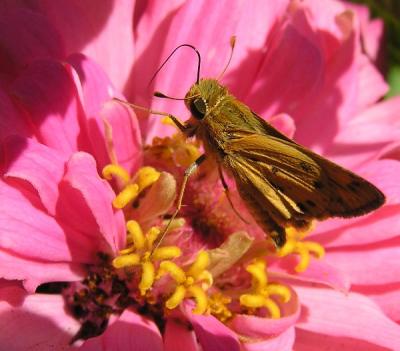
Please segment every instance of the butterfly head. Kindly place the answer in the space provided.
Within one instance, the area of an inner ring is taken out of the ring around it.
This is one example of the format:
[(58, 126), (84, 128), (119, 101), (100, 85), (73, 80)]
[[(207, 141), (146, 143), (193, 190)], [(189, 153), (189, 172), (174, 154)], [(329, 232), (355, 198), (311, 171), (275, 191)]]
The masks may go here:
[(191, 87), (186, 95), (184, 100), (187, 107), (195, 119), (200, 120), (204, 118), (210, 110), (216, 106), (228, 93), (227, 89), (223, 86), (215, 79), (202, 79), (197, 83), (196, 83)]

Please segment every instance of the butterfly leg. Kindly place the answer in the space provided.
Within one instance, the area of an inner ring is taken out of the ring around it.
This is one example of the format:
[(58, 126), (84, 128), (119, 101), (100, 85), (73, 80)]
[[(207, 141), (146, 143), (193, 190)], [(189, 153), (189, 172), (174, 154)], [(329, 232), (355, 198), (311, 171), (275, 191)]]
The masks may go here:
[(195, 129), (197, 128), (188, 123), (182, 123), (178, 118), (174, 116), (169, 114), (168, 117), (172, 120), (175, 125), (182, 133), (186, 135), (186, 137), (192, 137), (195, 133)]
[(187, 123), (187, 124), (182, 123), (178, 118), (170, 114), (165, 112), (157, 111), (144, 107), (130, 103), (121, 99), (114, 97), (113, 100), (137, 110), (145, 111), (151, 114), (169, 117), (180, 131), (189, 137), (194, 135), (195, 131), (195, 127)]
[(218, 163), (218, 168), (219, 176), (227, 198), (229, 203), (231, 207), (234, 212), (239, 218), (241, 220), (246, 224), (250, 224), (249, 222), (244, 219), (234, 206), (231, 198), (229, 188), (224, 178), (222, 169), (220, 165)]
[(175, 219), (179, 212), (182, 206), (182, 203), (185, 190), (188, 180), (193, 173), (197, 170), (199, 166), (206, 158), (205, 154), (204, 154), (199, 157), (185, 170), (183, 179), (177, 202), (176, 209), (166, 226), (163, 230), (159, 238), (157, 243), (154, 247), (153, 251), (159, 246), (169, 229), (174, 219)]
[(269, 235), (272, 239), (276, 247), (277, 248), (281, 248), (286, 242), (286, 234), (285, 229), (279, 226), (278, 225), (275, 229), (269, 232)]

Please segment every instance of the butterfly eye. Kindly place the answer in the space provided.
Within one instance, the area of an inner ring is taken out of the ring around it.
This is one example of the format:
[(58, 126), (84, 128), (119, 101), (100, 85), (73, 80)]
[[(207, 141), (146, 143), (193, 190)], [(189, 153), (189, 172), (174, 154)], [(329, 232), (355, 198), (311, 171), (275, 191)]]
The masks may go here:
[(192, 114), (195, 118), (199, 120), (203, 119), (206, 113), (207, 108), (205, 103), (203, 99), (201, 98), (197, 98), (190, 103), (190, 110)]

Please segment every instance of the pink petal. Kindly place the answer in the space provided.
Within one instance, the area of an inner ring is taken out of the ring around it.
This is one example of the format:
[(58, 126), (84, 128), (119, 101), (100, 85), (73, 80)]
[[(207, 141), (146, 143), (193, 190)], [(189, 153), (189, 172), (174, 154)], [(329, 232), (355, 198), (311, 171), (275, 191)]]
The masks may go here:
[(35, 260), (31, 258), (25, 258), (21, 256), (13, 254), (4, 250), (0, 250), (0, 276), (9, 279), (23, 280), (23, 287), (29, 292), (33, 293), (38, 286), (43, 283), (61, 281), (80, 281), (85, 274), (85, 272), (81, 264), (66, 263), (60, 262), (50, 262), (42, 260)]
[(194, 331), (189, 328), (190, 326), (186, 325), (183, 321), (172, 319), (174, 318), (169, 318), (167, 321), (163, 338), (164, 340), (164, 351), (173, 351), (181, 349), (187, 351), (199, 351), (201, 350), (196, 338)]
[(56, 2), (50, 1), (40, 2), (39, 9), (50, 20), (65, 42), (66, 50), (67, 54), (82, 52), (90, 57), (96, 58), (97, 62), (104, 68), (118, 88), (122, 90), (130, 71), (134, 53), (133, 22), (134, 12), (133, 10), (135, 3), (129, 0), (120, 1), (116, 6), (108, 2), (82, 2), (78, 0), (64, 2)]
[(125, 86), (124, 92), (129, 100), (135, 99), (134, 102), (140, 105), (149, 106), (151, 96), (153, 92), (147, 85), (163, 59), (162, 54), (164, 46), (156, 43), (164, 43), (170, 26), (175, 14), (179, 7), (186, 2), (183, 0), (166, 1), (160, 0), (155, 0), (150, 2), (137, 2), (135, 6), (134, 31), (137, 34), (135, 38), (135, 50), (133, 58), (133, 66), (129, 76), (129, 80)]
[(0, 110), (2, 114), (2, 118), (0, 118), (0, 140), (5, 140), (7, 136), (13, 135), (15, 134), (27, 137), (34, 133), (33, 132), (28, 124), (20, 115), (20, 111), (18, 111), (15, 105), (4, 89), (0, 86)]
[(110, 162), (110, 154), (107, 148), (107, 139), (104, 124), (105, 122), (112, 128), (112, 140), (115, 150), (118, 162), (129, 171), (136, 170), (141, 161), (141, 137), (138, 123), (136, 118), (132, 109), (124, 107), (119, 103), (109, 101), (114, 97), (118, 97), (124, 99), (116, 90), (100, 66), (83, 55), (71, 55), (68, 60), (77, 72), (75, 83), (78, 89), (82, 94), (81, 98), (87, 118), (85, 122), (85, 128), (91, 143), (91, 152), (95, 157), (98, 163), (100, 169)]
[(329, 335), (329, 336), (317, 333), (310, 332), (305, 330), (297, 329), (296, 332), (296, 337), (295, 346), (294, 350), (299, 351), (333, 351), (331, 350), (350, 351), (360, 350), (367, 351), (385, 351), (389, 350), (385, 347), (380, 347), (374, 344), (367, 342), (363, 340), (355, 339), (348, 337), (338, 337)]
[(213, 316), (199, 315), (192, 314), (190, 310), (194, 307), (188, 305), (185, 314), (188, 319), (191, 323), (193, 327), (198, 340), (204, 350), (227, 351), (240, 351), (240, 346), (238, 336), (231, 330)]
[(355, 293), (345, 294), (332, 290), (320, 288), (295, 287), (304, 308), (302, 317), (297, 324), (298, 328), (317, 333), (339, 337), (343, 337), (357, 339), (391, 349), (395, 349), (400, 343), (400, 326), (395, 323), (386, 317), (375, 303), (365, 296)]
[(296, 293), (292, 291), (292, 300), (287, 304), (282, 305), (282, 310), (283, 316), (279, 319), (264, 318), (255, 316), (237, 314), (229, 324), (230, 327), (240, 335), (256, 339), (267, 339), (272, 338), (288, 330), (293, 326), (294, 326), (300, 315), (300, 310)]
[(384, 28), (384, 21), (381, 19), (377, 19), (371, 20), (368, 6), (347, 2), (345, 7), (348, 7), (357, 13), (360, 22), (363, 48), (371, 59), (374, 61), (376, 61), (378, 57), (380, 47), (382, 43), (383, 32)]
[[(221, 73), (221, 69), (225, 67), (230, 49), (227, 45), (230, 37), (234, 34), (236, 37), (236, 44), (232, 60), (229, 67), (222, 80), (235, 95), (249, 103), (245, 98), (255, 82), (255, 78), (259, 73), (260, 67), (265, 57), (267, 48), (272, 38), (275, 28), (279, 26), (282, 18), (287, 15), (287, 11), (290, 1), (283, 0), (271, 2), (259, 1), (250, 4), (236, 2), (234, 9), (231, 2), (227, 1), (220, 7), (230, 6), (232, 11), (229, 13), (229, 17), (224, 16), (223, 19), (226, 23), (227, 27), (223, 28), (224, 33), (219, 34), (219, 31), (211, 31), (208, 33), (211, 39), (207, 42), (213, 42), (213, 46), (208, 49), (208, 56), (206, 66), (203, 70), (203, 76), (216, 77)], [(207, 20), (203, 17), (200, 22), (207, 27)], [(218, 37), (219, 43), (213, 41), (215, 38), (215, 33), (218, 33)], [(215, 26), (218, 27), (219, 19), (215, 18)], [(256, 30), (258, 35), (253, 35)], [(206, 43), (202, 43), (204, 47)]]
[(299, 116), (298, 110), (302, 108), (303, 103), (309, 104), (310, 97), (315, 98), (322, 86), (325, 67), (322, 51), (318, 44), (318, 38), (312, 27), (307, 14), (304, 10), (300, 9), (279, 29), (279, 34), (272, 37), (268, 55), (264, 55), (264, 59), (257, 75), (258, 81), (253, 85), (245, 99), (251, 108), (267, 119), (272, 115), (278, 113), (286, 113), (298, 120)]
[(132, 175), (137, 170), (142, 163), (143, 154), (141, 136), (138, 121), (132, 110), (123, 106), (119, 102), (111, 101), (104, 105), (99, 115), (110, 125), (112, 132), (112, 139), (116, 154), (119, 164), (129, 171)]
[(314, 27), (320, 31), (321, 39), (323, 42), (321, 46), (324, 48), (326, 58), (329, 59), (333, 53), (338, 47), (340, 42), (343, 38), (343, 28), (338, 23), (337, 16), (343, 13), (346, 9), (343, 3), (338, 1), (331, 1), (324, 3), (318, 0), (307, 0), (306, 3), (299, 2), (295, 2), (291, 5), (295, 8), (304, 8), (312, 19)]
[[(209, 2), (187, 2), (179, 9), (174, 17), (164, 40), (164, 47), (160, 59), (160, 63), (179, 45), (186, 43), (194, 45), (202, 55), (201, 77), (218, 77), (226, 63), (230, 53), (229, 40), (234, 33), (237, 37), (237, 42), (234, 57), (224, 80), (227, 84), (237, 95), (240, 89), (245, 92), (249, 89), (264, 54), (260, 49), (264, 48), (267, 35), (269, 31), (278, 20), (278, 16), (283, 13), (288, 5), (288, 1), (270, 2), (259, 1), (251, 4), (224, 0), (213, 3), (213, 10), (210, 14)], [(197, 58), (193, 51), (187, 48), (183, 48), (176, 53), (165, 68), (159, 72), (155, 80), (155, 89), (172, 96), (183, 97), (196, 79), (197, 65)], [(183, 119), (189, 114), (183, 103), (164, 99), (154, 99), (153, 108), (163, 111), (167, 111), (178, 116)], [(151, 141), (154, 135), (164, 135), (172, 132), (159, 123), (160, 118), (152, 117), (149, 122), (149, 133), (145, 129), (146, 141)], [(233, 89), (234, 85), (230, 83), (230, 71), (238, 79), (237, 90)], [(143, 90), (148, 81), (148, 77), (144, 79), (137, 77)], [(239, 67), (246, 73), (236, 74)], [(250, 62), (248, 58), (250, 54), (254, 55)], [(257, 36), (251, 35), (257, 30)], [(203, 15), (208, 12), (210, 16)], [(225, 13), (221, 18), (220, 13)], [(181, 28), (187, 28), (183, 32)], [(201, 32), (201, 37), (197, 34)]]
[(284, 351), (292, 351), (295, 340), (295, 329), (296, 328), (292, 327), (287, 330), (276, 336), (268, 340), (250, 342), (252, 341), (242, 341), (242, 349), (246, 351), (277, 351), (275, 350)]
[(378, 158), (382, 153), (383, 149), (394, 142), (398, 141), (398, 136), (400, 132), (400, 125), (397, 112), (400, 107), (400, 98), (393, 98), (378, 103), (370, 107), (359, 114), (344, 128), (340, 130), (335, 138), (335, 143), (331, 148), (327, 150), (328, 156), (340, 164), (346, 167), (350, 166), (354, 169), (367, 162)]
[(366, 295), (378, 304), (385, 314), (390, 318), (395, 321), (400, 322), (400, 282), (395, 282), (397, 283), (368, 286), (355, 285), (351, 286), (353, 291)]
[(310, 146), (319, 153), (323, 153), (324, 149), (330, 144), (338, 129), (342, 128), (343, 124), (356, 113), (357, 89), (357, 72), (358, 68), (354, 59), (358, 48), (358, 33), (354, 24), (354, 19), (349, 12), (336, 16), (336, 22), (341, 23), (342, 37), (340, 43), (325, 64), (324, 70), (323, 85), (318, 87), (315, 93), (302, 101), (302, 108), (297, 110), (289, 115), (294, 116), (296, 123), (296, 140), (305, 145)]
[(283, 113), (282, 113), (275, 116), (271, 117), (268, 121), (272, 126), (290, 138), (293, 138), (296, 129), (294, 120), (288, 115)]
[(348, 276), (352, 284), (365, 285), (374, 285), (387, 284), (399, 282), (400, 261), (398, 258), (400, 251), (400, 238), (398, 237), (387, 241), (363, 246), (351, 247), (329, 250), (326, 256), (326, 262), (339, 270)]
[(47, 18), (38, 13), (33, 12), (27, 9), (14, 7), (11, 1), (9, 6), (2, 6), (0, 14), (0, 46), (2, 49), (2, 79), (5, 78), (4, 72), (13, 79), (19, 69), (23, 69), (36, 59), (51, 58), (60, 59), (64, 57), (64, 49), (62, 41), (58, 34), (49, 22)]
[[(0, 289), (7, 287), (13, 287), (17, 288), (17, 290), (22, 288), (22, 285), (18, 282), (12, 280), (0, 279)], [(15, 303), (19, 303), (22, 301), (23, 297), (23, 296), (16, 297), (16, 299), (13, 299), (13, 295), (14, 297), (16, 296), (12, 294), (8, 294), (8, 298), (6, 299), (3, 295), (4, 299), (5, 300), (6, 300), (15, 304)]]
[(78, 330), (80, 326), (76, 320), (66, 313), (63, 297), (58, 295), (45, 295), (39, 294), (29, 295), (21, 288), (9, 286), (0, 289), (0, 307), (1, 315), (0, 326), (1, 330), (0, 337), (0, 345), (5, 350), (30, 350), (34, 351), (53, 350), (66, 350), (72, 337)]
[(65, 158), (57, 151), (36, 142), (30, 139), (25, 139), (18, 137), (13, 137), (8, 139), (4, 147), (4, 154), (7, 164), (3, 165), (5, 173), (4, 176), (6, 179), (10, 177), (27, 181), (37, 192), (43, 205), (49, 214), (55, 215), (59, 192), (58, 186), (64, 174)]
[[(60, 184), (60, 168), (63, 172), (65, 166), (56, 152), (32, 141), (26, 140), (27, 145), (20, 139), (15, 139), (16, 145), (11, 145), (11, 156), (16, 160), (9, 166), (8, 182), (0, 182), (2, 197), (5, 201), (1, 202), (0, 225), (1, 230), (0, 245), (7, 255), (15, 254), (21, 260), (39, 261), (44, 264), (52, 262), (91, 262), (99, 250), (116, 251), (122, 246), (125, 236), (125, 229), (122, 211), (114, 211), (111, 204), (114, 194), (109, 185), (98, 176), (94, 160), (89, 155), (82, 153), (73, 155), (66, 168), (66, 174)], [(17, 279), (30, 279), (22, 271), (17, 274), (13, 269), (6, 277)], [(51, 217), (43, 207), (41, 200), (49, 209)], [(17, 157), (22, 147), (28, 147), (21, 155)], [(52, 275), (58, 271), (55, 266)], [(33, 285), (37, 284), (32, 277)], [(96, 201), (92, 195), (96, 193)], [(109, 243), (105, 245), (104, 239)]]
[(102, 104), (108, 101), (117, 95), (117, 91), (110, 80), (106, 73), (100, 65), (82, 54), (73, 54), (67, 58), (67, 62), (71, 65), (76, 75), (74, 80), (79, 92), (81, 93), (82, 106), (84, 107), (86, 114), (89, 118), (96, 118)]
[(349, 219), (334, 219), (318, 224), (316, 235), (310, 236), (327, 248), (332, 248), (350, 245), (361, 245), (373, 243), (393, 238), (398, 236), (398, 229), (400, 222), (397, 216), (400, 210), (400, 206), (387, 206), (377, 210), (371, 214), (359, 218)]
[(9, 253), (13, 253), (24, 258), (42, 261), (71, 262), (72, 260), (76, 262), (90, 262), (93, 258), (95, 254), (93, 250), (93, 242), (79, 232), (67, 227), (62, 227), (60, 223), (54, 218), (45, 213), (35, 191), (23, 182), (13, 182), (14, 187), (0, 180), (0, 196), (2, 200), (0, 203), (0, 247)]
[(359, 174), (369, 180), (384, 192), (386, 196), (386, 204), (381, 208), (368, 215), (351, 219), (337, 219), (319, 223), (314, 236), (309, 236), (314, 238), (327, 247), (336, 247), (346, 245), (361, 245), (389, 239), (397, 236), (400, 228), (400, 222), (398, 214), (400, 208), (399, 204), (400, 198), (400, 189), (397, 177), (400, 171), (400, 162), (392, 160), (379, 160), (368, 164), (360, 170)]
[(115, 194), (107, 182), (99, 177), (97, 172), (95, 160), (88, 154), (82, 152), (74, 154), (68, 162), (64, 179), (65, 184), (61, 184), (63, 207), (60, 211), (61, 218), (95, 238), (100, 242), (103, 237), (115, 253), (121, 249), (125, 241), (125, 235), (126, 231), (124, 223), (124, 217), (122, 211), (113, 209), (112, 204)]
[(15, 82), (12, 88), (13, 92), (22, 106), (29, 113), (31, 121), (35, 129), (35, 135), (39, 141), (47, 145), (68, 155), (77, 150), (88, 150), (87, 138), (82, 137), (82, 132), (80, 124), (80, 119), (84, 118), (78, 102), (76, 89), (71, 77), (71, 73), (66, 66), (59, 62), (47, 60), (33, 62)]
[[(382, 75), (374, 65), (370, 61), (366, 56), (360, 54), (359, 63), (360, 66), (359, 71), (359, 88), (358, 107), (360, 111), (372, 104), (375, 103), (386, 94), (389, 88)], [(371, 87), (375, 87), (372, 90)]]
[(366, 52), (371, 59), (379, 64), (382, 44), (383, 40), (384, 30), (384, 21), (380, 18), (369, 21), (367, 25), (362, 25), (363, 44)]
[(129, 351), (135, 350), (140, 351), (150, 350), (152, 351), (163, 350), (162, 342), (162, 338), (159, 330), (155, 323), (129, 310), (125, 310), (118, 319), (110, 323), (105, 332), (101, 335), (85, 341), (83, 345), (78, 349), (81, 351)]
[(299, 262), (299, 257), (292, 255), (284, 258), (268, 259), (268, 266), (271, 270), (271, 277), (276, 276), (282, 278), (287, 278), (302, 282), (309, 282), (323, 284), (344, 292), (350, 290), (350, 281), (346, 274), (324, 259), (319, 260), (315, 258), (311, 258), (311, 260), (307, 270), (301, 273), (296, 273), (294, 269)]

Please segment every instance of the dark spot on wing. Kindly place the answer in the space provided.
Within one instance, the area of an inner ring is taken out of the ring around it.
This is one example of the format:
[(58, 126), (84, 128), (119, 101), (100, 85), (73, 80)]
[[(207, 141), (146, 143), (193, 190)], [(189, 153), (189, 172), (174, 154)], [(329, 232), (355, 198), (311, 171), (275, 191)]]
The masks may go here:
[(311, 207), (316, 207), (315, 201), (314, 203), (312, 200), (307, 200), (306, 203)]
[(297, 203), (297, 205), (300, 209), (302, 212), (307, 212), (307, 208), (305, 204), (303, 203)]
[(323, 183), (320, 181), (315, 181), (314, 183), (314, 187), (317, 189), (322, 189), (323, 187)]
[(283, 187), (279, 186), (272, 182), (270, 182), (273, 188), (281, 192), (284, 192)]
[(303, 171), (308, 172), (312, 172), (313, 168), (307, 163), (303, 161), (302, 160), (299, 164), (300, 167)]
[(338, 197), (334, 199), (335, 202), (343, 206), (344, 204), (344, 202), (342, 198)]
[(271, 171), (274, 175), (278, 173), (279, 171), (279, 169), (277, 167), (273, 166), (272, 165)]
[(352, 181), (351, 183), (347, 184), (347, 188), (351, 191), (357, 193), (359, 190), (361, 186), (361, 183), (358, 181)]

